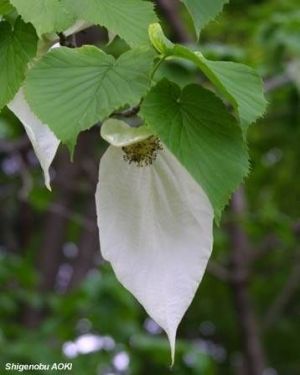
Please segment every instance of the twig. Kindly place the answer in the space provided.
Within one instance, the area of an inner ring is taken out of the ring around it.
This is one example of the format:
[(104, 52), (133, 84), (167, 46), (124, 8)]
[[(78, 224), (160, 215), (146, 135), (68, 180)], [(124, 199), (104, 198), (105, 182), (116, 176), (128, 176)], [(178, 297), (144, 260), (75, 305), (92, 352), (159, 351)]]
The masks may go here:
[(281, 74), (265, 80), (264, 83), (264, 89), (265, 93), (269, 93), (288, 84), (292, 82), (291, 78), (288, 74), (284, 73)]
[(70, 48), (76, 48), (77, 46), (76, 40), (76, 36), (72, 34), (71, 36), (67, 36), (62, 32), (61, 32), (57, 34), (59, 38), (59, 42), (61, 46), (67, 47)]
[(129, 108), (123, 111), (116, 111), (111, 114), (110, 117), (120, 116), (121, 117), (132, 117), (136, 115), (139, 112), (140, 108), (140, 103), (139, 105)]

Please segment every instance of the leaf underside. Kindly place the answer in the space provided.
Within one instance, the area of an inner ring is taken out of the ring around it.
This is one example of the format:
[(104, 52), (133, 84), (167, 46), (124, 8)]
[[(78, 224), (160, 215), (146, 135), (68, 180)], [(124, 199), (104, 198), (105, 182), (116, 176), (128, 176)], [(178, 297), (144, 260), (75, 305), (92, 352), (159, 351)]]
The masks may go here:
[(30, 70), (25, 86), (25, 95), (31, 107), (41, 120), (48, 125), (60, 140), (65, 143), (74, 143), (79, 132), (89, 128), (98, 122), (103, 120), (115, 110), (126, 105), (137, 105), (141, 98), (146, 92), (149, 86), (149, 74), (152, 64), (153, 56), (151, 51), (144, 49), (131, 50), (123, 54), (116, 60), (99, 49), (92, 46), (85, 46), (77, 49), (58, 48), (50, 52), (43, 58)]

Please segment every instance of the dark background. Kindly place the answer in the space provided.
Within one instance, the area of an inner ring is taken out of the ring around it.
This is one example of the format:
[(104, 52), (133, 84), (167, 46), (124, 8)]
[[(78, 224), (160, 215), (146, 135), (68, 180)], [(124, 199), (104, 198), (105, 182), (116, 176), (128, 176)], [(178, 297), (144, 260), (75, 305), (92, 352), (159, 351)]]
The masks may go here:
[[(99, 126), (83, 133), (77, 146), (74, 163), (70, 162), (67, 150), (61, 147), (51, 170), (53, 191), (49, 193), (44, 187), (42, 174), (29, 142), (16, 118), (6, 109), (0, 115), (0, 362), (32, 363), (73, 362), (73, 374), (186, 374), (293, 375), (300, 374), (300, 219), (300, 95), (300, 1), (286, 0), (232, 0), (223, 13), (204, 30), (198, 47), (207, 57), (246, 63), (256, 68), (264, 78), (266, 94), (269, 103), (267, 115), (249, 129), (249, 148), (252, 161), (251, 173), (246, 182), (235, 194), (223, 217), (220, 227), (216, 228), (214, 252), (205, 277), (192, 304), (179, 329), (176, 362), (173, 370), (169, 369), (170, 360), (168, 343), (163, 333), (129, 294), (116, 280), (111, 269), (101, 258), (95, 216), (94, 194), (99, 160), (106, 146), (99, 136)], [(176, 0), (156, 0), (157, 9), (166, 31), (172, 40), (196, 45), (191, 21), (183, 7)], [(66, 43), (79, 45), (85, 43), (97, 44), (116, 56), (128, 47), (118, 38), (107, 47), (105, 43), (107, 36), (103, 29), (93, 28), (69, 39)], [(179, 61), (170, 63), (161, 68), (170, 78), (182, 85), (203, 79), (193, 66)]]

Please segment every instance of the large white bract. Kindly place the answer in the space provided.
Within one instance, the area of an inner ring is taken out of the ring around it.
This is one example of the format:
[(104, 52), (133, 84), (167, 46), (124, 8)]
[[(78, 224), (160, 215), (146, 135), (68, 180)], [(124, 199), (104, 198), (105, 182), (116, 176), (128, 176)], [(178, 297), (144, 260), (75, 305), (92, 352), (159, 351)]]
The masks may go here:
[(181, 320), (192, 300), (203, 275), (212, 250), (213, 234), (213, 209), (205, 193), (171, 153), (165, 148), (159, 154), (153, 165), (141, 167), (123, 161), (122, 149), (110, 145), (100, 162), (99, 181), (96, 193), (96, 200), (101, 249), (104, 258), (110, 262), (119, 280), (138, 300), (149, 314), (166, 332), (170, 342), (173, 362), (174, 358), (176, 331)]
[(46, 124), (43, 124), (31, 110), (24, 96), (23, 89), (20, 89), (12, 101), (8, 104), (8, 108), (17, 116), (22, 123), (34, 149), (36, 155), (44, 172), (45, 184), (50, 191), (50, 181), (49, 168), (53, 160), (60, 142)]

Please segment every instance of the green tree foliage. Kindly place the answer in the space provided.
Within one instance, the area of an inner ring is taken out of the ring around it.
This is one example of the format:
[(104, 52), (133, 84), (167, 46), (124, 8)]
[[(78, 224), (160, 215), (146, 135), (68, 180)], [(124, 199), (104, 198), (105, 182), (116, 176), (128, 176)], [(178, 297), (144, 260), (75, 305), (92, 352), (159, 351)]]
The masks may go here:
[(7, 20), (0, 23), (0, 33), (1, 37), (0, 44), (0, 64), (1, 68), (0, 77), (0, 83), (1, 87), (0, 96), (0, 110), (14, 97), (25, 77), (25, 72), (27, 69), (27, 65), (31, 59), (35, 56), (37, 48), (37, 38), (34, 29), (30, 24), (25, 24), (19, 17), (15, 23), (13, 29)]
[[(299, 5), (297, 0), (266, 0), (196, 1), (182, 0), (176, 9), (173, 2), (128, 0), (116, 1), (0, 0), (0, 306), (0, 373), (6, 362), (25, 363), (73, 362), (73, 374), (165, 374), (169, 372), (169, 346), (159, 327), (150, 319), (128, 292), (121, 287), (110, 268), (100, 258), (95, 224), (94, 197), (97, 162), (108, 145), (99, 136), (101, 122), (115, 125), (117, 120), (135, 127), (144, 124), (145, 133), (157, 134), (208, 194), (218, 220), (230, 197), (249, 172), (248, 159), (252, 169), (245, 186), (225, 209), (220, 226), (215, 228), (215, 242), (212, 261), (196, 296), (178, 332), (176, 361), (172, 371), (176, 374), (261, 374), (263, 369), (271, 373), (296, 375), (300, 372), (299, 351), (299, 281), (299, 177), (300, 95), (299, 91), (300, 29)], [(53, 131), (59, 141), (75, 148), (73, 165), (64, 147), (60, 148), (50, 173), (53, 177), (53, 194), (44, 189), (40, 172), (21, 124), (7, 107), (21, 86), (32, 111)], [(75, 34), (81, 21), (97, 27)], [(48, 48), (59, 41), (66, 46), (47, 52)], [(178, 31), (187, 44), (177, 44)], [(84, 350), (84, 339), (95, 349)], [(260, 75), (265, 79), (266, 100)], [(74, 27), (70, 37), (66, 29)], [(167, 11), (163, 3), (171, 4)]]

